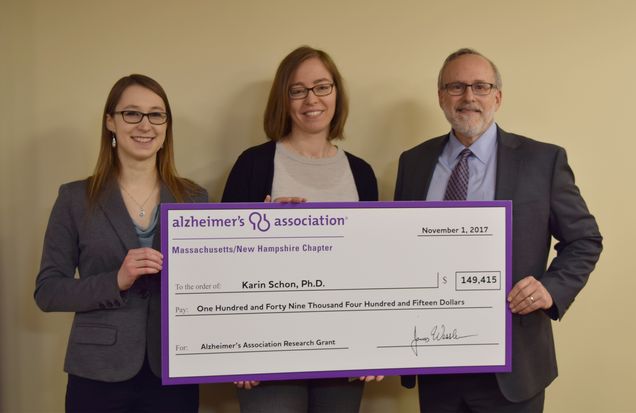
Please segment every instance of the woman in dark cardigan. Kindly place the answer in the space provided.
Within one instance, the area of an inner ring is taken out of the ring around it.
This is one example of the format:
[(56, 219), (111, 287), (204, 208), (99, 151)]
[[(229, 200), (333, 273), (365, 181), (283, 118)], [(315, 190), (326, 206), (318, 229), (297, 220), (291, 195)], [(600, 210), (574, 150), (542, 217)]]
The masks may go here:
[[(371, 166), (366, 162), (334, 145), (333, 140), (343, 139), (343, 131), (348, 112), (348, 103), (342, 79), (333, 61), (325, 52), (304, 46), (292, 51), (279, 65), (270, 93), (264, 117), (264, 130), (270, 141), (248, 149), (241, 154), (230, 172), (222, 198), (223, 202), (281, 202), (378, 201), (377, 182)], [(351, 380), (345, 378), (262, 382), (246, 381), (237, 383), (242, 413), (263, 412), (289, 413), (306, 412), (353, 413), (359, 411), (364, 382), (377, 377), (362, 377)]]

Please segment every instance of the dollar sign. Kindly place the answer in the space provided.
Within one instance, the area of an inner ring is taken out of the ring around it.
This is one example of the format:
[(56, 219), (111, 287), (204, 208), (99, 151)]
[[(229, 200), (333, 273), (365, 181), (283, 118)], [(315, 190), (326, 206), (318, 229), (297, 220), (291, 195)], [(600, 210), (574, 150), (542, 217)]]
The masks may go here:
[(445, 276), (443, 276), (442, 279), (443, 284), (447, 284), (447, 277)]

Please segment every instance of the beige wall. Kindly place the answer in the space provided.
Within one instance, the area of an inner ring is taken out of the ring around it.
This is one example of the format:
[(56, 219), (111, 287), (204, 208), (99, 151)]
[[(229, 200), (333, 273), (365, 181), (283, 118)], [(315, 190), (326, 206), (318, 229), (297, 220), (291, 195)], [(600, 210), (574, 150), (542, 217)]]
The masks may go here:
[[(351, 98), (351, 114), (343, 147), (371, 162), (380, 181), (382, 200), (391, 199), (399, 153), (424, 139), (449, 130), (436, 101), (436, 73), (446, 54), (462, 46), (475, 47), (495, 60), (504, 76), (504, 100), (497, 118), (502, 128), (566, 147), (582, 191), (605, 236), (605, 251), (599, 266), (563, 322), (555, 323), (560, 376), (547, 393), (546, 412), (624, 412), (636, 410), (630, 403), (636, 365), (633, 343), (636, 337), (631, 307), (635, 282), (632, 264), (634, 183), (634, 114), (636, 50), (636, 4), (632, 1), (484, 1), (323, 1), (316, 4), (294, 0), (240, 1), (236, 0), (182, 1), (0, 0), (0, 335), (0, 410), (13, 412), (62, 411), (65, 386), (62, 362), (70, 321), (69, 314), (41, 314), (34, 304), (32, 294), (45, 225), (59, 184), (89, 175), (95, 162), (101, 110), (108, 90), (117, 78), (135, 71), (157, 78), (167, 90), (175, 115), (177, 159), (180, 172), (207, 187), (213, 200), (219, 200), (229, 168), (242, 149), (262, 141), (261, 115), (276, 65), (285, 54), (302, 43), (325, 49), (332, 55), (346, 79)], [(363, 409), (365, 413), (415, 411), (416, 394), (400, 389), (397, 379), (367, 386)], [(238, 412), (230, 385), (204, 386), (202, 412)]]

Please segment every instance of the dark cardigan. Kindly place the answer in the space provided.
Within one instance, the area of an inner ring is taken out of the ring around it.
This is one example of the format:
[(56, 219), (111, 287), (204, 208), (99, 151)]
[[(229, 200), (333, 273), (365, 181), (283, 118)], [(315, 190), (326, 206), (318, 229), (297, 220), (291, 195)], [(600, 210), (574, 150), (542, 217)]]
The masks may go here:
[[(266, 196), (271, 194), (274, 171), (274, 159), (276, 144), (273, 140), (263, 144), (252, 147), (244, 151), (237, 159), (228, 177), (222, 198), (222, 202), (263, 202)], [(360, 201), (378, 201), (377, 181), (371, 166), (363, 160), (345, 151), (354, 179)]]

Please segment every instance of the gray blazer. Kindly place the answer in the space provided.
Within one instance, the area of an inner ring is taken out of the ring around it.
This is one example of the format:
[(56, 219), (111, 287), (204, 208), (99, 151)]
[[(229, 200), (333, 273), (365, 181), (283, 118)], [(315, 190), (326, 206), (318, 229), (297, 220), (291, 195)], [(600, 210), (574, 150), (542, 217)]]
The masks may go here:
[[(117, 185), (113, 182), (106, 189), (93, 209), (89, 210), (86, 194), (87, 180), (62, 185), (52, 211), (45, 236), (40, 271), (36, 278), (35, 301), (43, 311), (64, 311), (75, 312), (67, 349), (64, 370), (71, 374), (91, 379), (109, 382), (123, 381), (132, 378), (141, 368), (147, 351), (150, 366), (155, 375), (161, 376), (160, 327), (160, 278), (158, 274), (139, 278), (128, 291), (120, 292), (117, 283), (117, 273), (128, 251), (141, 246)], [(160, 192), (160, 203), (176, 202), (167, 187), (162, 184)], [(192, 202), (207, 202), (207, 192), (201, 188), (200, 194), (192, 198)], [(158, 227), (154, 237), (153, 248), (160, 250), (160, 235)]]
[[(536, 311), (525, 316), (513, 315), (512, 326), (512, 372), (496, 374), (501, 393), (509, 400), (518, 402), (529, 399), (548, 386), (557, 377), (557, 366), (550, 318), (561, 319), (587, 281), (600, 255), (602, 248), (602, 238), (595, 220), (589, 211), (576, 185), (563, 148), (505, 132), (498, 128), (497, 166), (495, 200), (513, 200), (513, 235), (512, 272), (513, 284), (528, 275), (536, 276), (550, 293), (555, 305), (548, 311)], [(425, 142), (403, 153), (400, 158), (394, 200), (425, 200), (437, 160), (448, 140), (448, 134)], [(555, 247), (557, 254), (546, 270), (552, 236), (557, 240)], [(404, 377), (403, 382), (408, 388), (414, 385), (413, 378)]]

